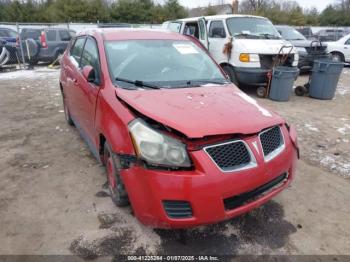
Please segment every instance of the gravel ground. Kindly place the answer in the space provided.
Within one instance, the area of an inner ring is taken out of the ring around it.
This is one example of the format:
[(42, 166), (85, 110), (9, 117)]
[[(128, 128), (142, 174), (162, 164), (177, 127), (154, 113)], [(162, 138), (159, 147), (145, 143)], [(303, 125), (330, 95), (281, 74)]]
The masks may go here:
[[(334, 101), (322, 101), (304, 97), (292, 97), (288, 103), (279, 103), (259, 98), (260, 103), (278, 112), (298, 128), (301, 153), (296, 179), (289, 188), (265, 205), (248, 214), (219, 224), (188, 230), (155, 230), (143, 226), (133, 217), (130, 208), (114, 208), (105, 190), (104, 169), (95, 160), (75, 129), (65, 124), (58, 84), (58, 71), (41, 67), (33, 71), (21, 71), (9, 73), (0, 73), (0, 117), (1, 121), (0, 138), (0, 254), (76, 254), (84, 258), (91, 258), (100, 255), (135, 254), (209, 254), (213, 255), (234, 254), (346, 254), (350, 255), (350, 189), (350, 141), (350, 68), (344, 69)], [(297, 82), (305, 83), (308, 76), (301, 76)]]

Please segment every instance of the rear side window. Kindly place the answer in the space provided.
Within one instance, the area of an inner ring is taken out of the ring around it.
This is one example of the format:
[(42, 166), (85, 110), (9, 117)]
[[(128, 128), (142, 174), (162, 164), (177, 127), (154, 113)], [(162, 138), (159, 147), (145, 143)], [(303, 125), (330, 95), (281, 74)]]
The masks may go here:
[(77, 66), (79, 66), (83, 49), (84, 48), (85, 38), (86, 37), (79, 37), (81, 38), (77, 38), (75, 42), (70, 51), (70, 54), (74, 59), (77, 63)]
[(167, 27), (170, 31), (179, 33), (181, 28), (181, 22), (171, 22), (167, 25), (169, 26)]
[(100, 77), (100, 73), (99, 56), (98, 49), (95, 40), (94, 40), (91, 38), (87, 38), (82, 57), (81, 62), (81, 67), (83, 67), (89, 65), (93, 67), (95, 71), (96, 83), (99, 83)]
[(24, 31), (23, 31), (22, 35), (21, 33), (22, 40), (31, 39), (35, 39), (35, 40), (39, 39), (41, 34), (41, 30), (37, 29), (28, 29)]
[(50, 42), (55, 41), (56, 41), (56, 30), (47, 30), (46, 33), (46, 40), (48, 41), (52, 41)]
[(70, 41), (71, 37), (70, 33), (66, 30), (59, 30), (59, 34), (61, 42), (62, 41)]
[(345, 43), (345, 45), (350, 45), (350, 37)]
[(210, 24), (209, 33), (209, 37), (214, 38), (225, 38), (226, 36), (225, 29), (222, 21), (212, 21)]

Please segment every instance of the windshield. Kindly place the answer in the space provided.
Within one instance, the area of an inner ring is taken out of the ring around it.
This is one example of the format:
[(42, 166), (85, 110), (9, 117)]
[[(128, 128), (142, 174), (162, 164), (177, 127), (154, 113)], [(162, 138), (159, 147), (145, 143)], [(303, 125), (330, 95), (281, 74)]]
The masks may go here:
[(227, 26), (229, 31), (231, 35), (237, 38), (262, 39), (279, 39), (281, 38), (277, 30), (269, 20), (263, 18), (251, 17), (235, 17), (227, 19)]
[[(193, 86), (200, 86), (209, 83), (223, 84), (227, 82), (220, 69), (205, 52), (195, 44), (190, 41), (160, 40), (129, 40), (127, 41), (106, 41), (105, 44), (110, 74), (112, 78), (119, 86), (127, 88), (136, 87), (129, 81), (137, 81), (146, 84), (166, 88), (184, 87)], [(125, 80), (129, 80), (128, 84)]]
[(294, 29), (289, 27), (278, 27), (277, 29), (281, 34), (284, 39), (289, 40), (306, 40), (306, 39), (301, 33)]

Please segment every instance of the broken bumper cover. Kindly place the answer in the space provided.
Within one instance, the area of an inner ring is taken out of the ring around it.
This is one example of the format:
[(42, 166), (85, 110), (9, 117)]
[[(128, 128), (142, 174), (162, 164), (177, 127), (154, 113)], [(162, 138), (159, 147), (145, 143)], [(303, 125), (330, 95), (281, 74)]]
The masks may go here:
[[(220, 171), (214, 163), (203, 150), (190, 153), (196, 169), (192, 171), (167, 171), (146, 169), (140, 166), (134, 166), (128, 169), (122, 170), (122, 177), (126, 187), (136, 216), (143, 224), (158, 228), (185, 228), (220, 222), (237, 216), (247, 212), (265, 203), (289, 185), (294, 175), (297, 156), (296, 150), (290, 139), (286, 139), (286, 149), (271, 161), (265, 162), (258, 152), (254, 153), (258, 163), (257, 167), (241, 171), (224, 173)], [(175, 201), (189, 203), (191, 210), (191, 215), (183, 218), (176, 218), (169, 216), (164, 206), (164, 201)], [(238, 206), (235, 204), (230, 206), (230, 202), (237, 200), (236, 195), (240, 200), (248, 198), (241, 196), (252, 196), (248, 201), (242, 201)], [(276, 184), (271, 184), (274, 180)], [(267, 185), (272, 185), (268, 189)], [(283, 179), (279, 178), (285, 175)]]

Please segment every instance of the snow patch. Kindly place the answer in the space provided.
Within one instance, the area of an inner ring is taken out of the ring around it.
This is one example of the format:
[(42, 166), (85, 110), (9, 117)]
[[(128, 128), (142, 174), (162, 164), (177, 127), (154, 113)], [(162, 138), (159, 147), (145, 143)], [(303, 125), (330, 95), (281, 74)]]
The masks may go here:
[(8, 80), (19, 79), (23, 80), (26, 79), (45, 78), (52, 75), (54, 76), (59, 74), (59, 70), (47, 69), (47, 70), (40, 68), (41, 69), (31, 70), (21, 70), (9, 72), (0, 73), (0, 81), (3, 80)]
[(319, 132), (319, 129), (318, 128), (313, 126), (314, 125), (308, 124), (304, 124), (305, 127), (311, 131), (315, 132)]

